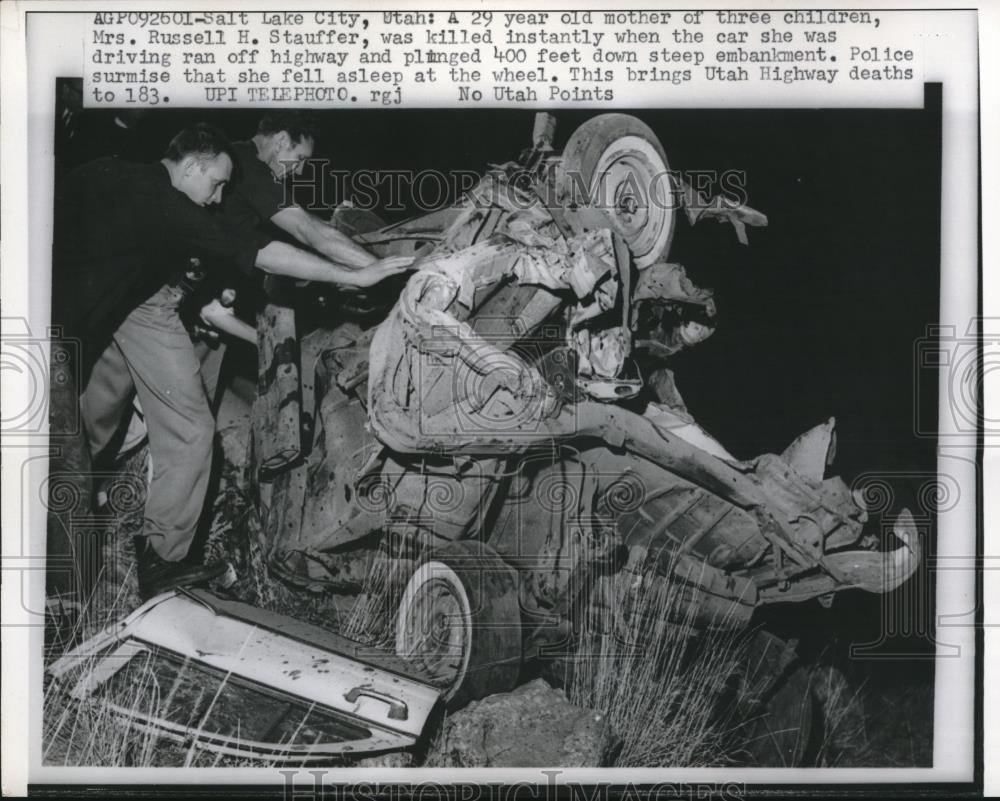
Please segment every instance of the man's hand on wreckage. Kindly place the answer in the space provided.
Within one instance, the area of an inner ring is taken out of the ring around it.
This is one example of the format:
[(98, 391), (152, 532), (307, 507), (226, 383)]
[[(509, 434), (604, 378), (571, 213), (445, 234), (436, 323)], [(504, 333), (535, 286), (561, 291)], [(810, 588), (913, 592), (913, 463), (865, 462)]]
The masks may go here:
[(387, 278), (400, 274), (412, 268), (415, 257), (411, 256), (393, 256), (374, 261), (363, 268), (354, 271), (349, 286), (364, 288), (376, 285)]

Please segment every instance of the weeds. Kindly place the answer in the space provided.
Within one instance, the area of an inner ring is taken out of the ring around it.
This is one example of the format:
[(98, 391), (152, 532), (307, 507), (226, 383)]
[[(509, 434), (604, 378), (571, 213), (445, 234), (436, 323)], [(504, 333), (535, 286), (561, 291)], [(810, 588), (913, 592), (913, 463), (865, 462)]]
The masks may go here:
[(808, 751), (812, 734), (813, 704), (809, 671), (800, 658), (798, 639), (785, 640), (764, 630), (755, 633), (749, 643), (749, 656), (744, 679), (743, 706), (739, 748), (734, 755), (740, 762), (754, 766), (785, 767), (801, 766)]
[(606, 579), (617, 602), (589, 609), (567, 677), (567, 693), (572, 703), (602, 712), (623, 743), (614, 764), (619, 767), (704, 766), (727, 764), (735, 723), (730, 712), (736, 705), (722, 703), (731, 690), (731, 677), (739, 672), (745, 653), (745, 636), (721, 626), (697, 635), (694, 616), (697, 610), (680, 581), (661, 578), (654, 571), (634, 572), (624, 570)]
[[(146, 715), (156, 712), (160, 706), (159, 689), (154, 671), (147, 669), (139, 671), (135, 681), (115, 692), (81, 700), (73, 697), (73, 683), (97, 667), (102, 655), (96, 654), (81, 658), (65, 678), (50, 680), (45, 688), (43, 699), (43, 765), (125, 767), (167, 764), (160, 760), (171, 754), (178, 758), (174, 746), (157, 735), (136, 731), (132, 725)], [(71, 642), (84, 639), (129, 613), (127, 595), (123, 590), (116, 602), (105, 608), (93, 598), (83, 605), (68, 638)]]
[(396, 559), (380, 551), (376, 554), (362, 591), (346, 619), (343, 630), (345, 636), (375, 647), (394, 648), (396, 611), (400, 605), (403, 591), (413, 570), (413, 561), (406, 559)]
[(852, 689), (841, 671), (831, 666), (817, 668), (811, 675), (811, 693), (822, 710), (820, 735), (814, 762), (817, 767), (836, 767), (844, 763), (854, 763), (868, 752), (870, 743), (864, 706), (864, 685)]

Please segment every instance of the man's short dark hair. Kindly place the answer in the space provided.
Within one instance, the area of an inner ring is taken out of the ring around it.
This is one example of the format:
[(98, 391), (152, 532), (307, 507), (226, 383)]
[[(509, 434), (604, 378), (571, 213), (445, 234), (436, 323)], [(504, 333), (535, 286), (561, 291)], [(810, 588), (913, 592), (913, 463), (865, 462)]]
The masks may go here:
[(293, 143), (297, 144), (305, 138), (315, 139), (317, 128), (315, 117), (310, 111), (291, 110), (289, 111), (279, 111), (266, 114), (258, 123), (257, 135), (271, 136), (281, 132), (287, 132)]
[(178, 162), (188, 156), (193, 155), (200, 161), (207, 161), (216, 157), (223, 152), (231, 156), (231, 144), (223, 132), (214, 126), (204, 123), (199, 123), (182, 130), (172, 139), (167, 148), (164, 157), (172, 161)]

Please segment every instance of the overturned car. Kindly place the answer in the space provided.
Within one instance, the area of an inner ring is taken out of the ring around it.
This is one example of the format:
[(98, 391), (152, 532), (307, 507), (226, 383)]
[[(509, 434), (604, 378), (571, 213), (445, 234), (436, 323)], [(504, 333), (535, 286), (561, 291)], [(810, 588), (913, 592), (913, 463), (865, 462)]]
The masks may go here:
[[(898, 547), (880, 552), (877, 537), (865, 536), (865, 502), (837, 477), (825, 477), (836, 445), (833, 419), (804, 434), (779, 454), (739, 462), (698, 426), (685, 409), (667, 366), (671, 355), (711, 335), (716, 310), (711, 292), (694, 286), (681, 265), (668, 262), (675, 213), (731, 221), (745, 242), (745, 226), (767, 224), (763, 214), (721, 198), (707, 199), (672, 176), (658, 139), (642, 122), (628, 115), (598, 115), (575, 131), (560, 157), (551, 152), (552, 119), (540, 114), (532, 148), (517, 162), (496, 166), (455, 207), (355, 235), (378, 255), (415, 254), (417, 269), (383, 323), (365, 330), (349, 324), (303, 336), (299, 363), (274, 364), (285, 355), (267, 343), (283, 340), (262, 327), (261, 388), (255, 419), (254, 462), (270, 512), (266, 528), (271, 567), (286, 580), (316, 589), (361, 591), (380, 555), (388, 554), (414, 571), (402, 595), (395, 628), (396, 651), (435, 666), (444, 694), (456, 703), (514, 686), (522, 661), (573, 635), (573, 612), (609, 572), (649, 568), (687, 583), (703, 626), (744, 626), (758, 605), (821, 598), (851, 588), (884, 593), (911, 576), (919, 560), (916, 531), (904, 510), (893, 528)], [(316, 422), (309, 442), (297, 419), (289, 419), (289, 408)], [(298, 409), (281, 399), (296, 396), (299, 385), (314, 387)]]
[[(912, 575), (921, 559), (914, 522), (904, 509), (892, 526), (893, 544), (868, 531), (864, 499), (837, 477), (826, 476), (835, 452), (834, 420), (823, 422), (777, 453), (739, 461), (698, 425), (685, 407), (669, 366), (672, 356), (712, 335), (717, 316), (713, 294), (690, 281), (682, 265), (668, 262), (676, 214), (731, 223), (745, 245), (747, 227), (767, 224), (764, 214), (723, 197), (707, 198), (672, 173), (656, 135), (640, 120), (620, 113), (595, 116), (574, 132), (561, 154), (552, 149), (555, 121), (540, 113), (530, 146), (517, 161), (495, 166), (454, 205), (392, 226), (345, 206), (334, 221), (379, 256), (414, 255), (416, 270), (384, 319), (297, 328), (296, 308), (310, 302), (310, 287), (276, 291), (259, 317), (259, 393), (253, 409), (249, 482), (262, 517), (260, 543), (270, 573), (304, 592), (329, 592), (359, 596), (352, 635), (374, 642), (408, 666), (424, 721), (429, 686), (451, 707), (516, 686), (527, 664), (567, 653), (588, 607), (624, 605), (611, 578), (625, 574), (684, 585), (687, 617), (703, 628), (744, 628), (762, 605), (830, 598), (845, 589), (888, 592)], [(394, 731), (391, 712), (407, 702), (380, 689), (375, 698), (386, 707), (379, 730)], [(394, 734), (401, 743), (419, 733), (413, 728)]]

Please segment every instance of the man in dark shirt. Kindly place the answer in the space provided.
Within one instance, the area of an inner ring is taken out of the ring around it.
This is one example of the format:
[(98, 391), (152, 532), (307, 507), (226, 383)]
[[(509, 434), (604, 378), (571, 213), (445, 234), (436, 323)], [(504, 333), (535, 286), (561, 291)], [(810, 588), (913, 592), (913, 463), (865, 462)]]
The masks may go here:
[(135, 164), (106, 157), (86, 164), (70, 175), (56, 200), (53, 290), (53, 321), (61, 325), (67, 335), (80, 339), (84, 350), (79, 372), (84, 381), (98, 356), (132, 309), (161, 286), (184, 261), (186, 247), (193, 255), (249, 273), (254, 267), (259, 250), (269, 243), (263, 236), (254, 240), (235, 236), (201, 206), (214, 202), (210, 193), (220, 193), (232, 170), (228, 155), (221, 151), (202, 174), (193, 156), (186, 157), (205, 186), (192, 188), (202, 200), (186, 197), (183, 188), (173, 186), (173, 177), (165, 163)]
[(295, 203), (286, 179), (301, 172), (304, 165), (313, 155), (317, 130), (312, 114), (302, 111), (284, 111), (265, 115), (259, 122), (256, 134), (251, 140), (233, 143), (233, 152), (238, 168), (238, 174), (230, 190), (223, 199), (222, 210), (232, 222), (249, 230), (259, 232), (272, 224), (302, 244), (331, 260), (355, 269), (364, 268), (376, 262), (377, 258), (356, 243), (330, 223), (307, 211)]
[[(219, 203), (234, 168), (229, 146), (221, 132), (201, 124), (179, 133), (159, 163), (139, 166), (115, 159), (100, 159), (75, 170), (58, 189), (54, 246), (53, 323), (81, 344), (81, 357), (75, 368), (85, 385), (98, 362), (109, 357), (127, 370), (146, 413), (154, 472), (147, 497), (143, 533), (138, 544), (140, 593), (146, 597), (171, 587), (201, 581), (216, 574), (217, 569), (183, 565), (204, 501), (211, 461), (213, 421), (201, 383), (191, 342), (175, 311), (159, 290), (188, 258), (195, 257), (213, 268), (227, 265), (245, 274), (255, 268), (300, 279), (369, 286), (406, 269), (410, 260), (385, 259), (359, 273), (281, 242), (236, 229), (206, 207)], [(122, 398), (107, 398), (111, 406)]]

